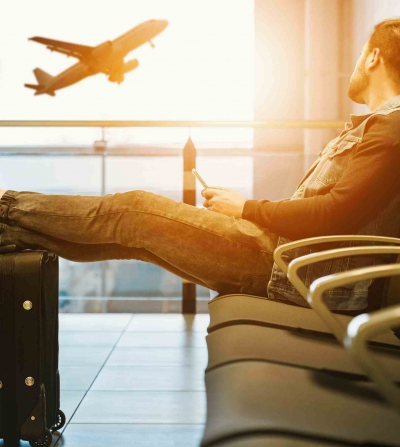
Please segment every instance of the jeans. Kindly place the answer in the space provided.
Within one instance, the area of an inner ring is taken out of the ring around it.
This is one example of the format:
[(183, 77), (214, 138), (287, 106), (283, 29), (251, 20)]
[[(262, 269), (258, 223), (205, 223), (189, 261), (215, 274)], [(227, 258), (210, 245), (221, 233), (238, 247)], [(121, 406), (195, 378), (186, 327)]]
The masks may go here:
[(0, 201), (0, 245), (15, 244), (23, 248), (47, 249), (66, 259), (78, 262), (86, 262), (117, 259), (135, 259), (155, 264), (189, 281), (224, 294), (235, 293), (247, 293), (266, 297), (273, 264), (273, 254), (277, 241), (276, 235), (247, 220), (238, 219), (195, 207), (144, 191), (135, 191), (106, 195), (102, 197), (94, 196), (49, 195), (31, 192), (19, 192), (8, 190)]

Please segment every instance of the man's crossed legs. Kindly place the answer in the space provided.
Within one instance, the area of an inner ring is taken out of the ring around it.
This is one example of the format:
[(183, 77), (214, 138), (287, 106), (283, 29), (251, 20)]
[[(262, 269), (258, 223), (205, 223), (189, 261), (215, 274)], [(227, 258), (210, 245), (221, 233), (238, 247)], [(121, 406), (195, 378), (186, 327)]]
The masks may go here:
[(217, 291), (222, 294), (243, 292), (267, 297), (267, 285), (270, 278), (273, 261), (272, 255), (277, 239), (276, 235), (246, 220), (238, 219), (195, 207), (144, 191), (134, 191), (101, 197), (86, 196), (47, 195), (38, 193), (7, 191), (0, 200), (0, 219), (5, 225), (0, 224), (0, 245), (15, 244), (24, 248), (37, 248), (48, 249), (69, 260), (80, 262), (86, 262), (113, 259), (136, 259), (155, 264), (185, 279)]

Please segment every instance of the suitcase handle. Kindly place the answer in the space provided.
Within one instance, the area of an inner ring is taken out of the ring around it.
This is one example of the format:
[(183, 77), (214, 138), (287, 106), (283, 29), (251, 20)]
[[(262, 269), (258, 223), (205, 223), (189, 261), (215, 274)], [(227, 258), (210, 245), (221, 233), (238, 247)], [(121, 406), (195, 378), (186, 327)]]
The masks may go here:
[(17, 251), (17, 246), (15, 245), (8, 245), (6, 246), (0, 246), (0, 254), (12, 253)]

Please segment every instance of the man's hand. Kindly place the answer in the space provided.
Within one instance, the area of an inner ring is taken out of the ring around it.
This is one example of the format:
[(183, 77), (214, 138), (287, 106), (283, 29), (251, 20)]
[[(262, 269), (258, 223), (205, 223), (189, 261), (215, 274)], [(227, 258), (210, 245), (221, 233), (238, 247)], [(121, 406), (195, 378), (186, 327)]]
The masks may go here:
[(236, 218), (241, 218), (244, 205), (246, 199), (239, 193), (235, 191), (230, 189), (217, 187), (209, 188), (202, 191), (202, 196), (206, 199), (203, 203), (203, 206), (209, 210), (229, 216), (232, 216)]

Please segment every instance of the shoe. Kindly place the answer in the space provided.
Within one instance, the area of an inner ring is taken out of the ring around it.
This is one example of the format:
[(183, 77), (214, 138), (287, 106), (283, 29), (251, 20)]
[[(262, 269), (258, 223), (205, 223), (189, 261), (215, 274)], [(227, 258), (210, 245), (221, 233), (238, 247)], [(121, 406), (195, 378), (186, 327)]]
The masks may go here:
[(9, 225), (4, 223), (0, 223), (0, 246), (10, 245), (7, 242), (3, 243), (2, 240), (2, 236), (4, 233), (15, 232), (20, 232), (24, 231), (21, 227)]

